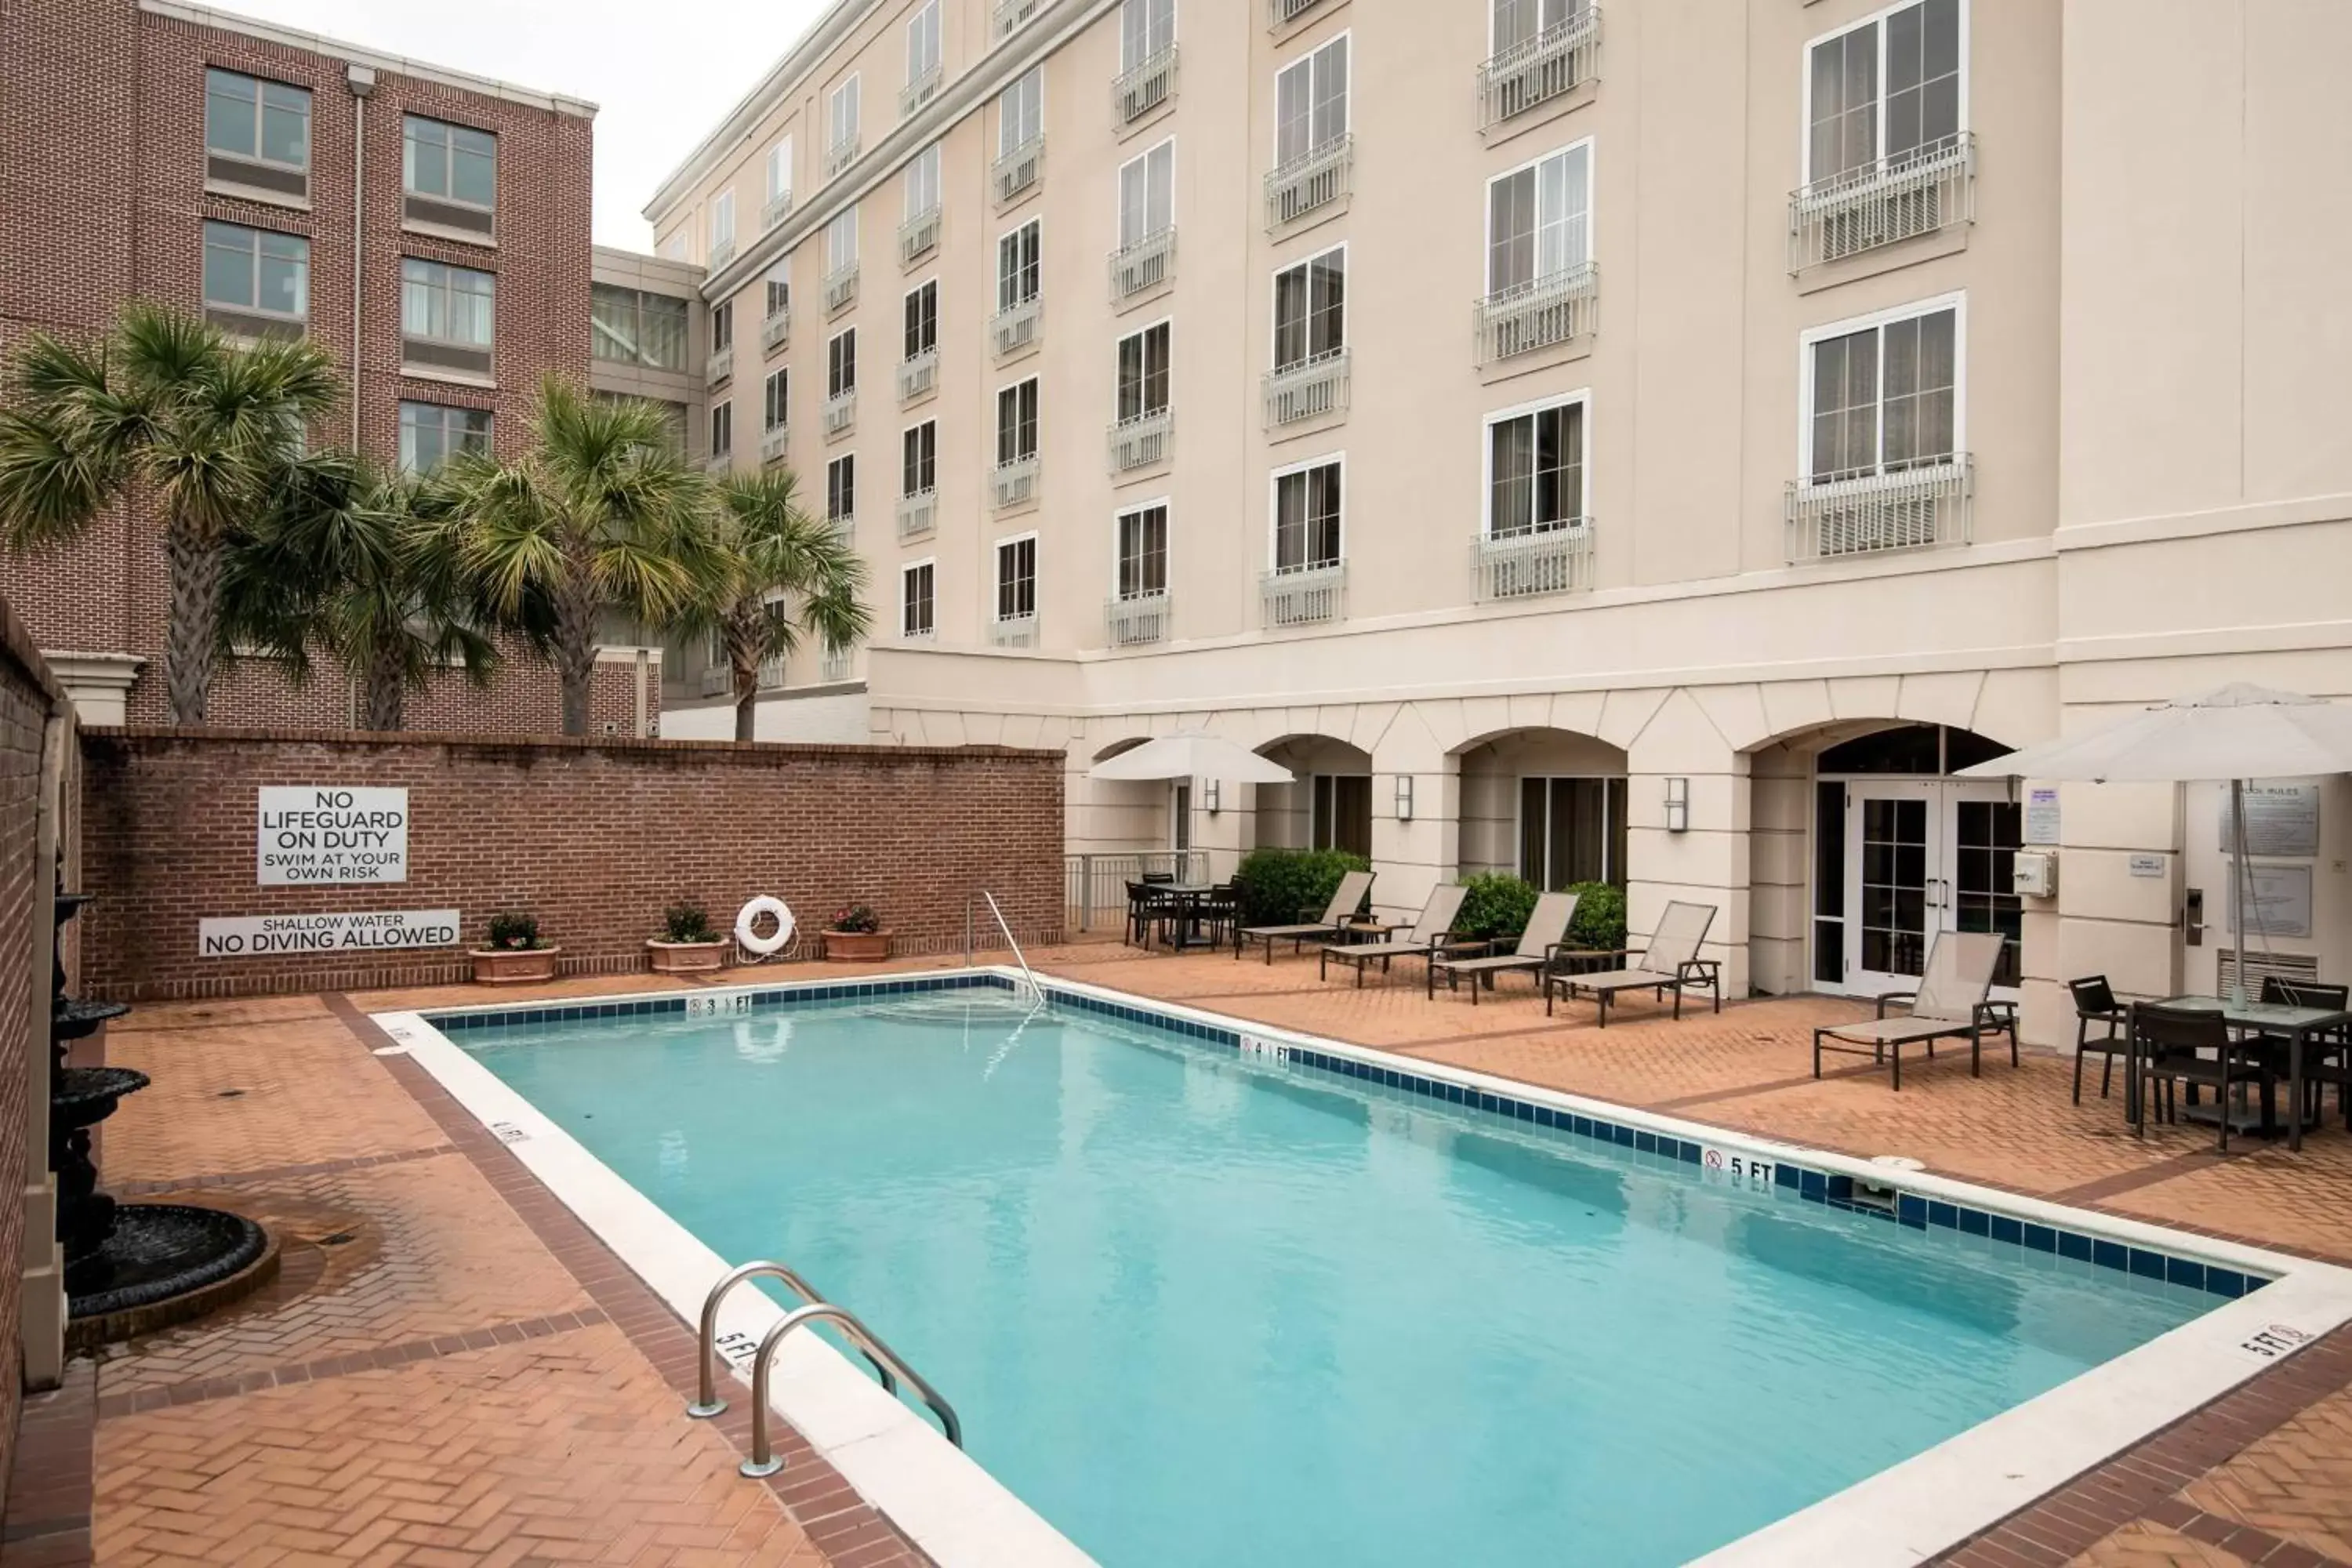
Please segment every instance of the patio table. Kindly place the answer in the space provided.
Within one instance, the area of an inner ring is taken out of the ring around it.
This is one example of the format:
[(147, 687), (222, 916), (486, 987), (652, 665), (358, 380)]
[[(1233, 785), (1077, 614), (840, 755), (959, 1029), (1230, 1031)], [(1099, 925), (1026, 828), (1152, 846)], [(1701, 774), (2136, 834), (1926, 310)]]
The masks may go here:
[(1210, 883), (1155, 883), (1151, 890), (1155, 895), (1168, 899), (1182, 906), (1170, 928), (1170, 946), (1179, 950), (1194, 946), (1213, 945), (1213, 939), (1203, 939), (1200, 934), (1199, 905), (1202, 899), (1218, 890), (1217, 885)]
[[(2166, 999), (2158, 1005), (2168, 1008), (2220, 1012), (2231, 1028), (2284, 1037), (2288, 1042), (2288, 1147), (2299, 1152), (2304, 1123), (2303, 1071), (2305, 1043), (2313, 1034), (2352, 1026), (2352, 1012), (2258, 1002), (2239, 1003), (2215, 996), (2184, 995)], [(2126, 1091), (2127, 1110), (2137, 1132), (2144, 1137), (2145, 1119), (2138, 1050), (2136, 1034), (2127, 1056)], [(2265, 1124), (2264, 1135), (2275, 1135), (2275, 1126)], [(2223, 1116), (2229, 1113), (2225, 1104), (2217, 1108)]]

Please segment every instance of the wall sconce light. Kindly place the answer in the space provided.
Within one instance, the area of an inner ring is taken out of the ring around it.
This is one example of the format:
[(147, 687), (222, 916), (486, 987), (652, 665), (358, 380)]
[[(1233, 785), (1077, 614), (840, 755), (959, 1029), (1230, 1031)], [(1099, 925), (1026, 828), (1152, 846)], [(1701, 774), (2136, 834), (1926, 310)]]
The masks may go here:
[(1401, 773), (1395, 779), (1395, 816), (1399, 821), (1411, 821), (1413, 815), (1413, 775)]
[(1669, 777), (1665, 779), (1664, 826), (1669, 833), (1685, 832), (1689, 826), (1689, 780), (1685, 777)]
[(1203, 801), (1206, 813), (1214, 816), (1221, 810), (1221, 781), (1213, 778), (1205, 781)]

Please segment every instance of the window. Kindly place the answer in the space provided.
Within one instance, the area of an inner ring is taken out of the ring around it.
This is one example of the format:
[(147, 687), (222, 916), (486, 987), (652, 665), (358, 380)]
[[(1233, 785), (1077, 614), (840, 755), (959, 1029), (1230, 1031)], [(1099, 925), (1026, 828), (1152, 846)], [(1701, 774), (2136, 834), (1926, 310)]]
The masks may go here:
[(1274, 347), (1276, 370), (1286, 369), (1339, 352), (1345, 347), (1345, 248), (1339, 247), (1277, 273), (1275, 279)]
[(853, 205), (839, 214), (828, 223), (825, 232), (826, 268), (828, 277), (835, 277), (856, 266), (859, 259), (859, 232), (856, 207)]
[(307, 321), (309, 243), (303, 237), (208, 221), (204, 226), (203, 289), (205, 306), (297, 321)]
[(771, 149), (765, 161), (764, 182), (764, 202), (772, 207), (789, 200), (793, 191), (793, 138), (787, 134)]
[(1034, 533), (1000, 542), (996, 544), (996, 619), (1001, 622), (1033, 617), (1036, 615), (1036, 557), (1037, 537)]
[(1000, 93), (998, 102), (999, 140), (998, 155), (1005, 158), (1043, 134), (1043, 66), (1032, 69)]
[(1344, 33), (1278, 73), (1276, 80), (1276, 167), (1286, 165), (1339, 140), (1349, 132), (1349, 35)]
[(789, 258), (776, 263), (765, 279), (765, 318), (772, 320), (788, 313), (790, 306), (790, 272)]
[(1956, 302), (1847, 331), (1834, 328), (1808, 343), (1807, 477), (1817, 482), (1858, 475), (1892, 472), (1949, 460), (1958, 448), (1958, 306)]
[(787, 429), (789, 423), (788, 404), (789, 371), (788, 367), (775, 370), (766, 376), (763, 387), (763, 428), (767, 433)]
[(1154, 596), (1167, 593), (1168, 508), (1163, 502), (1119, 514), (1117, 520), (1117, 594), (1122, 599)]
[(496, 206), (497, 139), (489, 133), (414, 115), (404, 118), (404, 193), (488, 211)]
[(687, 261), (689, 246), (689, 234), (684, 229), (679, 229), (664, 237), (657, 245), (657, 255), (666, 260)]
[(427, 474), (451, 456), (462, 451), (488, 451), (493, 417), (489, 411), (404, 401), (399, 405), (399, 468), (408, 474)]
[(932, 492), (936, 487), (937, 421), (927, 421), (904, 432), (902, 438), (902, 496), (910, 498)]
[[(309, 90), (217, 69), (207, 69), (205, 79), (205, 143), (207, 152), (241, 162), (265, 165), (269, 169), (306, 173), (310, 163), (311, 99)], [(307, 194), (307, 180), (288, 186), (291, 194)]]
[(1490, 55), (1499, 55), (1564, 26), (1588, 13), (1591, 0), (1492, 0)]
[(1961, 72), (1961, 0), (1917, 0), (1811, 45), (1807, 79), (1807, 183), (1817, 184), (1881, 167), (1900, 167), (1948, 145), (1965, 128)]
[(415, 258), (402, 258), (403, 296), (402, 326), (404, 337), (487, 349), (493, 343), (495, 280), (494, 275)]
[(1489, 538), (1509, 538), (1570, 526), (1586, 516), (1584, 447), (1585, 405), (1579, 400), (1493, 418), (1488, 423), (1488, 499), (1486, 526)]
[(1001, 312), (1038, 299), (1040, 291), (1041, 220), (1034, 218), (1000, 238), (998, 260), (998, 308)]
[(1519, 876), (1545, 891), (1557, 891), (1585, 882), (1601, 882), (1621, 887), (1625, 883), (1627, 781), (1622, 777), (1528, 777), (1520, 780), (1519, 836)]
[(827, 396), (836, 398), (855, 391), (856, 386), (856, 331), (854, 326), (835, 335), (828, 341)]
[(1133, 70), (1174, 46), (1177, 0), (1123, 0), (1120, 23), (1120, 68), (1122, 74)]
[(729, 352), (732, 347), (733, 300), (729, 300), (713, 307), (710, 313), (711, 352), (714, 356)]
[(1122, 423), (1163, 412), (1168, 408), (1171, 324), (1162, 321), (1120, 341), (1117, 350), (1117, 418)]
[(600, 283), (592, 285), (592, 356), (597, 360), (680, 372), (686, 367), (688, 308), (687, 300)]
[(907, 29), (907, 81), (912, 86), (941, 67), (941, 18), (939, 0), (929, 0), (911, 17)]
[(939, 144), (935, 143), (927, 148), (908, 164), (904, 184), (905, 217), (909, 219), (938, 211), (941, 205), (941, 153)]
[(1591, 259), (1590, 142), (1585, 141), (1489, 182), (1486, 285), (1488, 296), (1503, 296), (1562, 275)]
[(910, 638), (930, 637), (934, 629), (934, 561), (925, 560), (902, 567), (902, 593), (901, 636)]
[(712, 405), (709, 411), (709, 455), (713, 458), (722, 458), (731, 454), (731, 402), (721, 402)]
[(1336, 458), (1275, 476), (1274, 563), (1277, 572), (1305, 571), (1336, 565), (1341, 558), (1342, 463)]
[(1336, 850), (1367, 857), (1370, 856), (1370, 776), (1362, 774), (1311, 774), (1309, 781), (1309, 847), (1319, 850)]
[(709, 232), (708, 254), (717, 265), (720, 257), (731, 253), (735, 241), (735, 216), (733, 194), (731, 190), (719, 193), (709, 208)]
[(1119, 241), (1121, 249), (1129, 248), (1172, 227), (1172, 172), (1174, 145), (1171, 139), (1124, 164), (1119, 171)]
[(827, 148), (829, 158), (837, 159), (845, 153), (856, 148), (859, 140), (861, 118), (859, 76), (853, 75), (831, 94), (828, 106), (828, 136)]
[(935, 350), (937, 342), (937, 314), (938, 283), (933, 279), (904, 296), (904, 358), (910, 361)]
[(997, 466), (1001, 468), (1036, 457), (1038, 443), (1039, 380), (1034, 377), (999, 391), (997, 401)]
[(853, 521), (856, 515), (856, 459), (854, 454), (847, 454), (828, 462), (826, 479), (826, 518), (836, 525)]

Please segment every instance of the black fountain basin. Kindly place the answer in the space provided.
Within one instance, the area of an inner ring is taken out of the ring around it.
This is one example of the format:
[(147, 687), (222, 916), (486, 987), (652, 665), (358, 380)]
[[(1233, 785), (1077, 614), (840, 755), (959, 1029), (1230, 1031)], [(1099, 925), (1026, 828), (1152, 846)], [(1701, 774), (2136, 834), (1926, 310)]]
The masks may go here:
[(128, 1004), (61, 998), (53, 1006), (51, 1035), (54, 1041), (63, 1042), (86, 1037), (105, 1022), (127, 1014), (131, 1009)]
[(184, 1205), (132, 1203), (115, 1208), (113, 1230), (99, 1252), (68, 1268), (66, 1281), (75, 1341), (89, 1343), (150, 1331), (215, 1307), (236, 1293), (213, 1289), (243, 1274), (245, 1289), (257, 1287), (273, 1271), (277, 1255), (262, 1227), (243, 1216), (220, 1210)]
[(144, 1073), (124, 1068), (102, 1067), (95, 1068), (66, 1068), (55, 1070), (51, 1078), (50, 1117), (54, 1124), (70, 1128), (87, 1127), (111, 1115), (122, 1096), (147, 1088), (151, 1080)]

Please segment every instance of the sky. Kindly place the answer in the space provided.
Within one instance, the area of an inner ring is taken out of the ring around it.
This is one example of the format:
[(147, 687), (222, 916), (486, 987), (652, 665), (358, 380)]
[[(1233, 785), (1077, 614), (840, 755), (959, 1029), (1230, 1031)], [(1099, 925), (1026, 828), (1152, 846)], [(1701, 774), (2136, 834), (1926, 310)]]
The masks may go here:
[(594, 237), (597, 243), (650, 252), (653, 239), (640, 212), (658, 184), (825, 8), (826, 0), (215, 0), (221, 8), (378, 50), (595, 102)]

